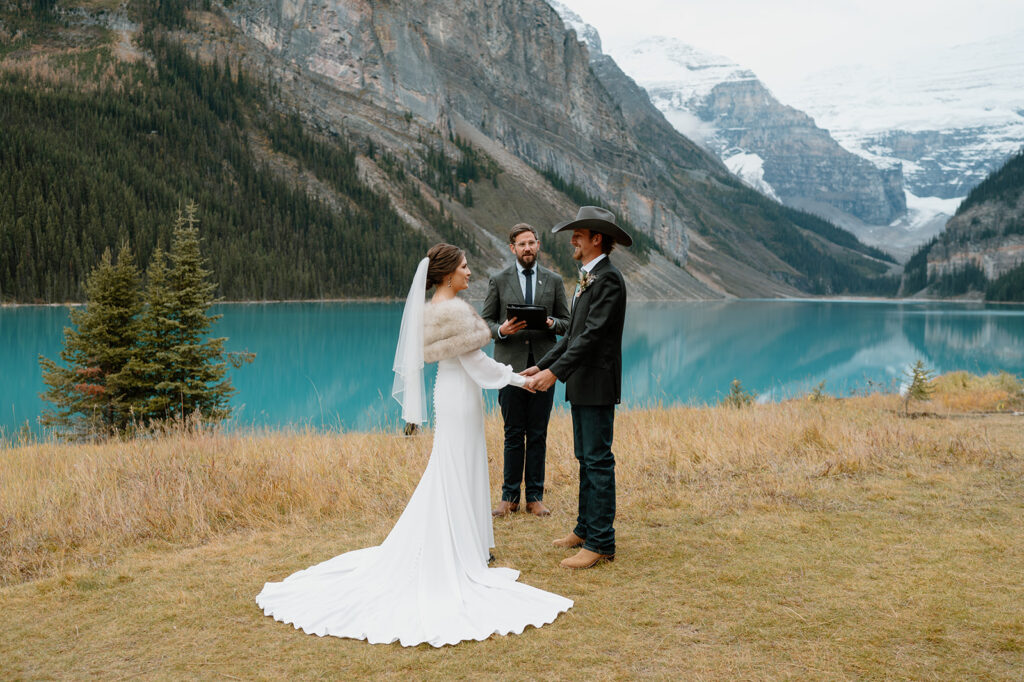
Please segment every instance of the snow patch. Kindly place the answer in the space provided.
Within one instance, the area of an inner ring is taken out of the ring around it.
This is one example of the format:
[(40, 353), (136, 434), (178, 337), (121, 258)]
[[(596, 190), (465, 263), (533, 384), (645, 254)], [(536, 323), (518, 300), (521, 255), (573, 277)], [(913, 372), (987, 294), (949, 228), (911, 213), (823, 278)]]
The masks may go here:
[(763, 158), (755, 153), (740, 150), (725, 158), (724, 162), (728, 169), (750, 186), (765, 195), (775, 200), (780, 201), (771, 185), (764, 180)]
[(907, 207), (921, 211), (930, 211), (934, 213), (944, 213), (951, 216), (954, 215), (958, 207), (965, 197), (946, 199), (935, 197), (918, 197), (909, 191), (905, 191)]
[(571, 8), (556, 0), (548, 0), (548, 3), (559, 15), (567, 29), (571, 29), (575, 31), (579, 40), (585, 42), (590, 50), (597, 53), (602, 53), (602, 48), (601, 39), (598, 32), (595, 27), (587, 23), (576, 13)]
[(838, 67), (811, 74), (801, 82), (782, 86), (786, 101), (812, 115), (823, 127), (839, 130), (853, 130), (865, 133), (893, 130), (917, 131), (998, 126), (1018, 122), (1020, 117), (1017, 113), (1024, 101), (1024, 52), (1020, 48), (1024, 33), (1018, 32), (997, 39), (951, 47), (928, 55), (917, 55), (887, 64), (884, 69), (872, 64)]
[(699, 50), (675, 38), (652, 36), (635, 42), (611, 43), (605, 48), (625, 73), (630, 74), (649, 91), (673, 91), (676, 107), (692, 104), (707, 96), (718, 83), (757, 79), (753, 72), (724, 57)]
[(905, 194), (907, 209), (907, 214), (890, 224), (892, 225), (913, 231), (932, 223), (938, 219), (944, 218), (943, 222), (953, 216), (964, 197), (945, 199), (937, 197), (918, 197), (909, 190), (905, 190)]

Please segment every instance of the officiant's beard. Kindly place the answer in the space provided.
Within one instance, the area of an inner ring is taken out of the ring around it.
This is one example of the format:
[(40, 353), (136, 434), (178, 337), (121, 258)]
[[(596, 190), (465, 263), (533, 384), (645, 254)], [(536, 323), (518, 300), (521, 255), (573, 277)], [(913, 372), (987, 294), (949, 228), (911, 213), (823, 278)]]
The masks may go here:
[(530, 254), (525, 254), (522, 256), (517, 256), (517, 260), (520, 265), (525, 268), (533, 266), (537, 260), (537, 253), (532, 253)]

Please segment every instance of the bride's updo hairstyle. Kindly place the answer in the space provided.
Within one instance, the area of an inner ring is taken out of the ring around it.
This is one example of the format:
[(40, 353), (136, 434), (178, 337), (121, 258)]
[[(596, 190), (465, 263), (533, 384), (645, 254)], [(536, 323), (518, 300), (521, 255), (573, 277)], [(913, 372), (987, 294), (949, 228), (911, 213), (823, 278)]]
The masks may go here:
[(464, 256), (463, 250), (455, 246), (444, 243), (440, 243), (431, 247), (426, 254), (429, 259), (427, 274), (426, 287), (428, 291), (431, 287), (441, 285), (444, 281), (445, 277), (455, 271), (461, 263)]

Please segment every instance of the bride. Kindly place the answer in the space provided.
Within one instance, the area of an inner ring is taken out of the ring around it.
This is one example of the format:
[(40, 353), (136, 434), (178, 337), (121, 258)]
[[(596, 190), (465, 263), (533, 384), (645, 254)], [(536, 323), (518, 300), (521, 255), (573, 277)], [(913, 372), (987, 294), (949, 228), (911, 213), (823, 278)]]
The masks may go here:
[[(569, 599), (517, 582), (518, 570), (487, 567), (489, 550), (494, 544), (489, 501), (489, 484), (481, 388), (499, 388), (510, 384), (532, 390), (531, 381), (491, 359), (480, 349), (490, 341), (489, 329), (472, 308), (455, 294), (467, 288), (471, 273), (461, 248), (437, 243), (418, 265), (404, 310), (396, 355), (393, 394), (402, 405), (403, 420), (416, 424), (426, 422), (426, 399), (423, 380), (423, 362), (439, 362), (434, 391), (435, 428), (433, 446), (425, 471), (402, 515), (381, 545), (348, 552), (264, 586), (256, 601), (266, 614), (311, 634), (364, 639), (371, 643), (400, 642), (404, 647), (427, 643), (436, 647), (523, 631), (528, 624), (540, 628), (574, 605)], [(424, 292), (437, 286), (429, 304), (424, 304)]]

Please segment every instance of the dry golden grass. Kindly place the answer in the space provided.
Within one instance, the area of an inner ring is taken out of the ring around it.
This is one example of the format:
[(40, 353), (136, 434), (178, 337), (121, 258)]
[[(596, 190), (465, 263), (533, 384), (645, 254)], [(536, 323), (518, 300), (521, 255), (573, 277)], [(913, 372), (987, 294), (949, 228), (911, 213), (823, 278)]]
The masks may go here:
[[(554, 513), (545, 520), (521, 514), (495, 522), (499, 564), (517, 566), (527, 583), (571, 597), (575, 608), (544, 629), (439, 650), (310, 637), (261, 615), (253, 600), (263, 583), (350, 549), (379, 543), (398, 516), (423, 469), (430, 447), (429, 433), (411, 439), (387, 434), (292, 433), (176, 435), (145, 441), (73, 446), (48, 443), (0, 451), (0, 597), (6, 633), (0, 641), (0, 678), (106, 677), (287, 679), (352, 677), (575, 678), (773, 679), (778, 678), (1019, 679), (1024, 661), (1024, 532), (1024, 415), (955, 412), (945, 400), (958, 391), (979, 413), (992, 410), (985, 386), (946, 387), (940, 380), (935, 401), (917, 406), (915, 418), (901, 418), (896, 395), (813, 402), (806, 399), (739, 410), (722, 407), (624, 411), (617, 417), (618, 555), (616, 563), (573, 574), (556, 566), (563, 555), (548, 544), (573, 525), (576, 477), (569, 417), (557, 412), (550, 428), (546, 501)], [(486, 426), (494, 492), (500, 476), (501, 419), (491, 416)]]
[(325, 518), (359, 516), (389, 518), (401, 511), (429, 453), (429, 440), (378, 434), (329, 435), (310, 433), (183, 434), (160, 438), (89, 445), (38, 444), (0, 452), (0, 581), (7, 583), (59, 572), (71, 564), (100, 565), (127, 548), (150, 540), (187, 547), (204, 542), (218, 534), (241, 529), (265, 529), (300, 521), (319, 522)]
[(941, 409), (956, 412), (1003, 412), (1009, 410), (1024, 411), (1024, 384), (1015, 376), (1005, 372), (980, 376), (961, 371), (946, 374), (933, 379), (932, 385), (936, 393), (932, 402)]

